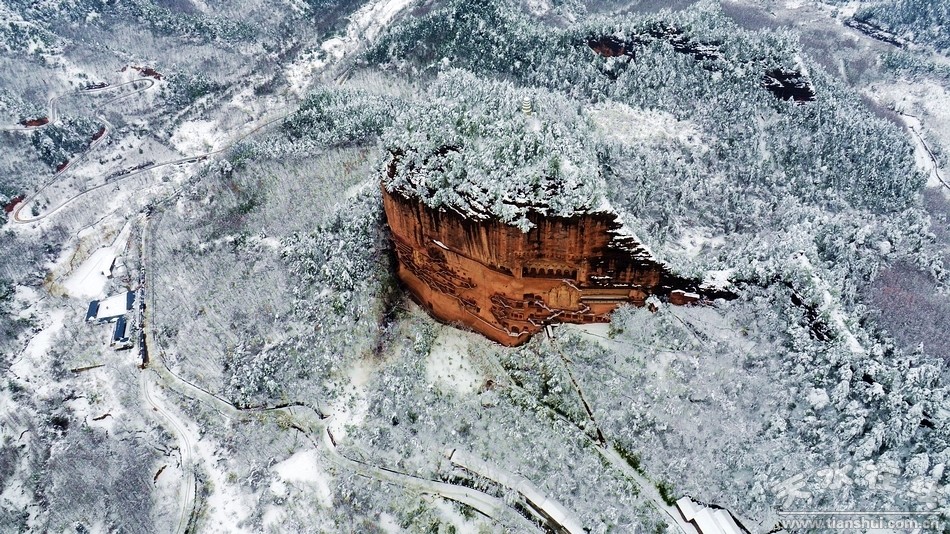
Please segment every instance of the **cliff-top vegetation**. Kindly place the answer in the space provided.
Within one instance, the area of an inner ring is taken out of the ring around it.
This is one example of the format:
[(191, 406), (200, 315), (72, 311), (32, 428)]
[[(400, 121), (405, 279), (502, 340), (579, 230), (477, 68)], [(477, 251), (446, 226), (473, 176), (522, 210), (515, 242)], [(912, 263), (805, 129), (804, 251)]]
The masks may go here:
[(440, 76), (430, 87), (425, 100), (396, 112), (392, 127), (385, 131), (382, 141), (392, 155), (391, 175), (386, 178), (386, 189), (417, 198), (434, 208), (447, 208), (475, 218), (497, 218), (526, 230), (532, 225), (527, 218), (529, 212), (566, 217), (598, 207), (604, 188), (589, 121), (582, 113), (579, 103), (547, 90), (519, 88), (508, 82), (479, 80), (468, 71), (451, 70)]

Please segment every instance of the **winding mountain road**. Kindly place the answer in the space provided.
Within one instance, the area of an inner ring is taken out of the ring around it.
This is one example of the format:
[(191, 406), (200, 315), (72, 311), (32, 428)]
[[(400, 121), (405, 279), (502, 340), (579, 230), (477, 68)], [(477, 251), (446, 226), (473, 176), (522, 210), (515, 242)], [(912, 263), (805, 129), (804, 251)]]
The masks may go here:
[[(148, 353), (154, 356), (158, 365), (152, 365), (141, 374), (143, 397), (166, 422), (181, 445), (183, 470), (186, 478), (182, 482), (179, 522), (175, 532), (186, 533), (196, 504), (197, 485), (195, 477), (194, 449), (196, 445), (184, 422), (175, 415), (176, 408), (164, 404), (164, 399), (153, 392), (156, 385), (160, 384), (180, 395), (197, 401), (236, 421), (244, 419), (251, 413), (276, 415), (279, 411), (290, 415), (295, 423), (290, 428), (303, 434), (332, 463), (341, 469), (355, 472), (363, 476), (426, 494), (434, 495), (463, 504), (502, 524), (514, 520), (524, 529), (536, 530), (536, 526), (499, 499), (486, 493), (467, 487), (423, 478), (350, 458), (340, 453), (329, 429), (328, 423), (330, 419), (308, 403), (293, 402), (275, 406), (239, 407), (226, 399), (176, 374), (167, 363), (164, 353), (156, 342), (151, 311), (155, 309), (154, 293), (150, 291), (153, 270), (148, 267), (150, 244), (149, 227), (152, 216), (145, 216), (142, 228), (142, 269), (146, 272), (144, 288), (148, 303), (144, 308), (142, 321)], [(170, 196), (157, 205), (159, 209), (175, 196)]]
[[(90, 193), (116, 184), (129, 178), (165, 167), (199, 162), (224, 153), (238, 143), (259, 132), (263, 129), (285, 119), (293, 111), (284, 111), (277, 115), (267, 118), (246, 132), (230, 140), (219, 149), (156, 163), (132, 170), (102, 183), (83, 189), (41, 214), (28, 218), (23, 217), (22, 210), (45, 190), (58, 181), (65, 172), (74, 163), (85, 159), (89, 153), (105, 139), (108, 134), (108, 126), (106, 133), (90, 146), (79, 156), (71, 161), (69, 165), (31, 194), (19, 202), (14, 208), (11, 219), (16, 224), (34, 223), (49, 217), (80, 198)], [(100, 118), (104, 123), (109, 124), (105, 119)]]
[(177, 415), (168, 409), (155, 393), (155, 389), (158, 382), (151, 371), (143, 371), (140, 375), (140, 385), (143, 397), (148, 405), (166, 421), (169, 428), (178, 440), (181, 457), (181, 469), (183, 473), (181, 500), (177, 522), (174, 532), (179, 533), (186, 533), (196, 500), (197, 488), (197, 481), (195, 467), (195, 442), (186, 425)]
[(916, 116), (898, 110), (897, 113), (903, 118), (908, 130), (913, 134), (913, 140), (917, 150), (927, 157), (923, 158), (928, 161), (930, 168), (930, 174), (944, 187), (950, 190), (950, 183), (941, 175), (938, 161), (935, 155), (921, 134), (923, 128), (922, 121)]
[[(196, 453), (198, 440), (172, 399), (161, 393), (160, 387), (199, 402), (230, 418), (240, 421), (248, 418), (248, 413), (271, 414), (286, 413), (296, 423), (289, 428), (305, 435), (325, 458), (340, 469), (356, 472), (360, 475), (424, 494), (434, 495), (466, 505), (503, 525), (532, 530), (538, 528), (500, 499), (475, 489), (424, 478), (347, 457), (339, 451), (327, 425), (328, 418), (315, 408), (303, 402), (249, 408), (237, 406), (226, 399), (183, 378), (171, 369), (154, 335), (153, 316), (156, 304), (151, 288), (153, 281), (149, 262), (150, 254), (149, 215), (143, 215), (142, 228), (141, 268), (144, 273), (140, 293), (144, 298), (139, 323), (144, 332), (145, 348), (159, 365), (145, 365), (140, 377), (141, 398), (150, 410), (172, 434), (179, 444), (183, 477), (173, 532), (183, 534), (191, 530), (199, 499), (197, 472), (200, 460)], [(241, 141), (293, 114), (295, 102), (291, 102), (283, 112), (265, 119), (251, 129), (229, 141), (218, 149), (149, 165), (86, 188), (35, 216), (26, 217), (22, 210), (101, 145), (112, 132), (112, 125), (100, 114), (96, 116), (106, 129), (86, 149), (15, 206), (10, 219), (17, 224), (35, 223), (53, 215), (85, 195), (137, 175), (165, 167), (196, 162), (222, 154)], [(2, 131), (32, 132), (55, 124), (59, 119), (58, 102), (67, 96), (100, 94), (130, 85), (135, 89), (105, 102), (100, 108), (151, 89), (156, 82), (146, 77), (106, 87), (69, 92), (49, 98), (47, 114), (48, 123), (36, 127), (14, 126), (0, 127)], [(386, 7), (358, 17), (363, 26), (369, 27), (376, 17), (388, 22), (409, 3), (402, 0), (382, 0), (373, 4)], [(359, 35), (349, 36), (347, 51), (356, 50), (360, 44)], [(344, 83), (350, 71), (346, 65), (334, 80), (339, 84)], [(159, 207), (178, 197), (176, 192), (155, 203)]]
[[(117, 96), (104, 102), (100, 107), (105, 107), (119, 100), (139, 94), (155, 86), (155, 81), (148, 78), (140, 78), (126, 82), (107, 86), (68, 92), (49, 98), (47, 116), (49, 122), (40, 126), (30, 127), (21, 126), (0, 128), (0, 131), (11, 131), (30, 132), (40, 130), (56, 124), (59, 120), (57, 109), (57, 103), (60, 99), (70, 96), (94, 96), (113, 91), (124, 87), (131, 86), (133, 90)], [(75, 166), (87, 159), (89, 154), (104, 142), (110, 136), (113, 126), (100, 114), (95, 117), (102, 124), (103, 132), (95, 138), (84, 151), (67, 162), (65, 166), (59, 169), (37, 189), (18, 203), (12, 213), (12, 220), (16, 223), (36, 222), (62, 207), (65, 203), (42, 215), (31, 219), (24, 219), (21, 215), (22, 209), (44, 191), (57, 182)]]
[[(17, 132), (31, 132), (47, 128), (57, 123), (59, 119), (57, 106), (57, 102), (64, 98), (72, 96), (95, 96), (128, 86), (133, 86), (133, 91), (120, 95), (102, 104), (106, 106), (120, 100), (149, 89), (154, 86), (155, 80), (148, 78), (138, 78), (133, 80), (105, 86), (70, 91), (48, 98), (46, 116), (49, 122), (36, 126), (27, 126), (20, 124), (0, 126), (0, 131)], [(135, 87), (137, 84), (143, 87)]]

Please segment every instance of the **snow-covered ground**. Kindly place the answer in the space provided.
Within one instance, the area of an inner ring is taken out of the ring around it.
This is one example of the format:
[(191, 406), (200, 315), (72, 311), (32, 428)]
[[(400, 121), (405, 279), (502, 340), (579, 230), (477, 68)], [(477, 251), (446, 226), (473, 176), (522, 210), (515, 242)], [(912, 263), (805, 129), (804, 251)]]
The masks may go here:
[[(103, 298), (106, 285), (112, 275), (113, 266), (122, 261), (121, 256), (125, 249), (125, 245), (131, 232), (131, 224), (125, 224), (110, 244), (97, 249), (76, 267), (71, 270), (61, 284), (65, 289), (68, 296), (84, 299), (94, 299)], [(104, 232), (102, 227), (94, 227), (80, 233), (81, 238), (88, 234), (92, 240), (98, 240), (102, 235), (97, 235), (93, 232)]]
[[(239, 475), (243, 468), (207, 430), (223, 423), (215, 416), (205, 416), (191, 402), (163, 389), (155, 375), (147, 396), (157, 404), (132, 405), (117, 376), (137, 376), (135, 355), (105, 350), (103, 339), (109, 327), (80, 324), (84, 309), (76, 299), (101, 298), (110, 290), (109, 267), (122, 256), (132, 227), (115, 223), (133, 217), (155, 191), (166, 193), (196, 174), (192, 169), (169, 169), (146, 178), (105, 184), (104, 177), (114, 170), (131, 167), (144, 161), (217, 151), (259, 126), (262, 117), (279, 116), (287, 95), (258, 97), (250, 85), (228, 94), (223, 110), (187, 117), (159, 142), (143, 133), (150, 125), (131, 116), (124, 117), (132, 132), (112, 133), (116, 142), (106, 143), (41, 195), (42, 212), (53, 216), (30, 227), (16, 227), (12, 230), (41, 238), (41, 232), (62, 226), (66, 245), (47, 285), (17, 286), (14, 299), (20, 318), (36, 317), (36, 327), (25, 335), (12, 358), (9, 373), (29, 385), (31, 395), (61, 399), (73, 388), (80, 393), (60, 403), (89, 432), (104, 432), (111, 440), (128, 420), (146, 421), (150, 413), (171, 435), (167, 444), (142, 441), (142, 447), (168, 446), (173, 449), (157, 466), (152, 492), (159, 511), (174, 508), (175, 515), (162, 515), (163, 527), (184, 529), (188, 522), (190, 469), (198, 467), (206, 492), (199, 515), (204, 532), (251, 532), (251, 510), (263, 508), (263, 527), (281, 530), (291, 512), (278, 501), (261, 506)], [(352, 15), (346, 30), (300, 55), (284, 68), (291, 96), (303, 96), (315, 78), (379, 35), (410, 5), (410, 0), (372, 0)], [(330, 509), (342, 479), (310, 441), (301, 439), (264, 467), (267, 478), (261, 493)], [(586, 110), (605, 136), (619, 143), (671, 143), (704, 149), (703, 133), (692, 123), (661, 112), (636, 109), (609, 102)], [(868, 95), (914, 117), (906, 117), (907, 125), (950, 152), (950, 91), (933, 81), (922, 80), (875, 85)], [(468, 398), (483, 388), (487, 375), (472, 352), (472, 335), (443, 325), (425, 361), (425, 379), (448, 398)], [(351, 437), (350, 426), (361, 425), (370, 415), (366, 391), (385, 362), (363, 354), (343, 373), (340, 397), (328, 401), (328, 425), (337, 441)], [(0, 438), (20, 448), (36, 438), (17, 421), (18, 400), (10, 390), (0, 388)], [(855, 353), (863, 350), (836, 304), (835, 290), (815, 275), (811, 280), (822, 307)], [(681, 254), (692, 259), (723, 245), (723, 238), (707, 227), (684, 229), (676, 245)], [(713, 309), (686, 308), (670, 311), (700, 330), (743, 342)], [(579, 332), (617, 355), (645, 349), (612, 336), (609, 324), (558, 327)], [(459, 532), (476, 532), (478, 522), (464, 516), (455, 505), (442, 498), (426, 497), (426, 503)], [(673, 347), (649, 346), (657, 355), (644, 364), (648, 371), (662, 377), (676, 365), (696, 364)], [(25, 477), (14, 477), (5, 485), (0, 500), (15, 509), (35, 509)], [(123, 102), (130, 109), (160, 103), (158, 91), (148, 90)], [(825, 389), (804, 389), (803, 398), (817, 411), (830, 403)], [(378, 514), (378, 527), (388, 532), (403, 532), (399, 518), (383, 511)], [(62, 358), (71, 383), (61, 382), (46, 370), (54, 356)], [(59, 59), (64, 78), (83, 79), (88, 73), (75, 63)], [(277, 237), (247, 239), (274, 252), (284, 247)], [(918, 162), (935, 180), (932, 163), (917, 138)], [(552, 9), (546, 0), (527, 0), (527, 8), (539, 16)], [(706, 282), (724, 284), (731, 270), (710, 271)], [(197, 249), (234, 242), (233, 235), (197, 244)], [(376, 182), (366, 180), (345, 191), (347, 197)], [(784, 1), (786, 9), (805, 9), (807, 1)], [(235, 423), (233, 433), (267, 419)], [(841, 17), (855, 13), (857, 1), (839, 10)], [(712, 365), (705, 372), (727, 374), (729, 367)], [(16, 469), (27, 473), (30, 459), (22, 457)], [(90, 185), (104, 185), (98, 192), (80, 196)], [(129, 70), (116, 78), (130, 80), (139, 75)], [(651, 483), (641, 475), (630, 474), (646, 487)], [(85, 526), (105, 531), (108, 527), (100, 522)], [(106, 366), (76, 373), (69, 368)], [(196, 226), (206, 214), (198, 211), (193, 216)], [(222, 330), (245, 326), (221, 322)], [(209, 6), (196, 2), (197, 11), (209, 12)], [(803, 270), (813, 274), (812, 266), (803, 260)], [(0, 4), (4, 19), (11, 10)], [(59, 293), (50, 290), (58, 285), (66, 291)]]
[(331, 418), (327, 425), (328, 428), (336, 439), (341, 440), (347, 436), (349, 425), (359, 425), (365, 417), (368, 409), (366, 388), (372, 374), (377, 367), (369, 359), (361, 359), (354, 362), (346, 373), (346, 382), (339, 397), (333, 404), (330, 412)]
[(63, 283), (69, 295), (79, 298), (87, 298), (92, 299), (101, 297), (111, 271), (112, 265), (116, 258), (114, 247), (104, 247), (95, 252), (75, 270)]
[(484, 378), (478, 373), (468, 356), (468, 343), (467, 336), (473, 335), (446, 327), (441, 329), (434, 343), (426, 362), (427, 375), (430, 381), (445, 393), (464, 395), (475, 393), (484, 382)]
[(219, 444), (207, 437), (195, 443), (196, 461), (207, 468), (211, 487), (215, 489), (206, 501), (208, 517), (203, 531), (224, 534), (243, 532), (252, 533), (253, 529), (246, 522), (254, 508), (254, 496), (241, 490), (242, 487), (227, 479), (233, 472), (230, 468), (235, 460), (224, 454)]
[(666, 143), (674, 142), (701, 150), (704, 146), (700, 129), (694, 124), (688, 121), (678, 120), (672, 115), (664, 111), (636, 109), (622, 103), (610, 101), (589, 107), (586, 111), (604, 136), (620, 143), (633, 145), (646, 142)]
[(315, 489), (318, 500), (323, 506), (328, 507), (332, 505), (330, 485), (331, 481), (328, 474), (320, 467), (321, 463), (316, 449), (307, 449), (295, 453), (285, 460), (275, 465), (272, 469), (279, 475), (279, 479), (271, 483), (271, 490), (279, 494), (286, 494), (289, 487), (300, 485), (310, 486)]
[(935, 164), (931, 155), (932, 149), (926, 145), (936, 143), (941, 152), (950, 154), (950, 89), (934, 81), (925, 78), (914, 81), (879, 82), (871, 85), (865, 91), (866, 96), (899, 113), (908, 130), (908, 137), (913, 142), (918, 166), (927, 175), (929, 187), (943, 187), (946, 194), (950, 195), (950, 189), (943, 182), (950, 182), (950, 169)]
[(351, 15), (347, 26), (342, 34), (328, 39), (315, 48), (299, 55), (284, 71), (289, 84), (291, 92), (299, 96), (303, 96), (314, 80), (315, 75), (331, 63), (338, 62), (364, 44), (375, 40), (385, 27), (392, 23), (397, 15), (413, 2), (411, 0), (377, 0), (368, 3)]
[[(321, 457), (316, 449), (306, 449), (297, 452), (273, 466), (272, 471), (278, 476), (269, 485), (270, 492), (281, 501), (288, 499), (297, 499), (304, 495), (314, 495), (318, 504), (325, 508), (330, 508), (332, 504), (332, 493), (331, 489), (332, 479), (322, 466)], [(281, 524), (285, 523), (288, 512), (286, 508), (276, 505), (270, 505), (266, 510), (262, 518), (264, 529), (279, 529)]]
[(204, 154), (220, 148), (227, 136), (217, 129), (215, 120), (194, 120), (180, 124), (170, 139), (172, 143), (182, 154)]
[[(23, 377), (30, 377), (34, 368), (45, 367), (44, 359), (48, 358), (50, 352), (54, 345), (56, 335), (62, 330), (67, 316), (67, 309), (53, 309), (46, 312), (43, 318), (43, 327), (34, 334), (25, 348), (12, 363), (10, 369), (15, 375)], [(36, 384), (42, 389), (51, 388), (54, 384)]]

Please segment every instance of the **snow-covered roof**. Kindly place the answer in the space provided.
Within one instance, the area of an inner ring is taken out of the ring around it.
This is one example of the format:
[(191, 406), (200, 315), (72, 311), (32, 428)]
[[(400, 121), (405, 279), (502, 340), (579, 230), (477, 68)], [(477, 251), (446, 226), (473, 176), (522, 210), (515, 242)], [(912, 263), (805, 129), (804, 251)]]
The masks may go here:
[(701, 534), (724, 534), (714, 516), (713, 510), (709, 508), (704, 508), (695, 515), (693, 519)]
[(98, 312), (95, 318), (100, 321), (108, 320), (125, 315), (126, 312), (131, 309), (131, 305), (135, 295), (131, 292), (124, 292), (119, 294), (111, 296), (99, 302)]
[(98, 313), (99, 309), (99, 301), (94, 300), (89, 303), (87, 310), (87, 313), (85, 319), (87, 321), (91, 321), (97, 318)]
[(676, 501), (676, 505), (683, 516), (685, 520), (689, 521), (693, 519), (700, 509), (701, 507), (696, 504), (690, 497), (685, 496)]
[(127, 321), (123, 315), (116, 320), (112, 341), (115, 343), (123, 341), (128, 338), (127, 333)]
[(724, 534), (744, 534), (744, 533), (727, 510), (719, 509), (713, 515), (718, 525)]

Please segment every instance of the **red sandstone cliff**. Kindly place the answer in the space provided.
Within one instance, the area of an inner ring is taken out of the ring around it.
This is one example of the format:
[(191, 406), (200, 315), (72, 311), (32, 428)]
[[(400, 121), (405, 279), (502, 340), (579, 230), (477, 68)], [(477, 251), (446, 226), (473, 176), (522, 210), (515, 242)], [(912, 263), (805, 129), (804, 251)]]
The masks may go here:
[[(620, 225), (613, 214), (593, 213), (568, 218), (532, 216), (533, 229), (525, 233), (513, 226), (494, 220), (472, 220), (452, 211), (437, 210), (383, 189), (384, 206), (398, 258), (398, 276), (419, 303), (442, 321), (461, 323), (500, 343), (511, 346), (523, 343), (546, 324), (606, 322), (614, 308), (624, 303), (642, 305), (650, 294), (666, 295), (686, 282), (672, 275), (631, 238), (619, 236)], [(679, 290), (674, 300), (684, 303), (693, 299)]]

